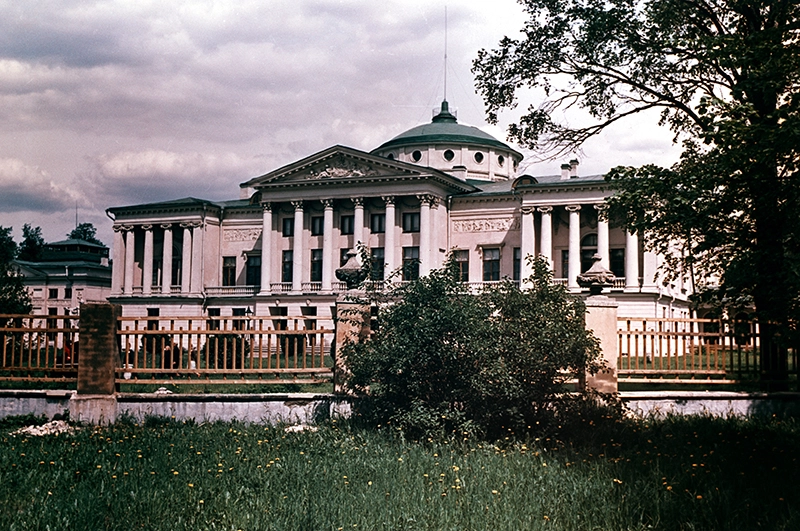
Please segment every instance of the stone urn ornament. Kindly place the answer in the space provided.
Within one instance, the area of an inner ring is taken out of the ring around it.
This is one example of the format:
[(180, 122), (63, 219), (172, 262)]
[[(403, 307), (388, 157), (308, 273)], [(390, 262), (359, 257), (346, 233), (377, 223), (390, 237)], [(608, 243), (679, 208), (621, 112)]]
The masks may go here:
[(582, 288), (589, 288), (590, 292), (590, 296), (600, 295), (603, 289), (607, 287), (611, 287), (615, 278), (615, 274), (602, 266), (601, 261), (602, 259), (600, 254), (595, 253), (592, 258), (594, 264), (584, 273), (577, 276), (577, 283)]
[(367, 272), (362, 266), (357, 257), (357, 253), (353, 248), (346, 254), (347, 258), (346, 263), (341, 267), (335, 270), (335, 274), (337, 279), (345, 283), (348, 290), (355, 290), (366, 278)]

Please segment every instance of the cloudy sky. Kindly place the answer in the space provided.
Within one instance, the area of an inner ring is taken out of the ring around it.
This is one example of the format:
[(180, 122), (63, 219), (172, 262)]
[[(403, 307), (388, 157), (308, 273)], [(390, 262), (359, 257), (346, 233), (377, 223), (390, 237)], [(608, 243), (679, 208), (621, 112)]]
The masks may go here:
[[(302, 0), (172, 1), (0, 0), (0, 226), (12, 226), (19, 242), (23, 223), (41, 226), (46, 241), (61, 240), (77, 221), (95, 223), (101, 240), (112, 243), (111, 222), (104, 213), (108, 207), (193, 196), (208, 199), (235, 199), (241, 182), (338, 143), (368, 151), (405, 130), (428, 120), (444, 95), (444, 4), (422, 0)], [(480, 48), (491, 48), (505, 35), (514, 36), (522, 26), (523, 12), (514, 0), (447, 0), (448, 36), (447, 97), (462, 123), (478, 126), (504, 140), (504, 127), (516, 117), (515, 112), (504, 113), (500, 127), (486, 127), (481, 99), (474, 92), (470, 65)], [(602, 173), (617, 164), (671, 163), (677, 156), (668, 131), (655, 127), (655, 116), (623, 123), (587, 144), (580, 156), (582, 173)], [(561, 161), (537, 162), (536, 153), (527, 153), (527, 174), (556, 174)]]

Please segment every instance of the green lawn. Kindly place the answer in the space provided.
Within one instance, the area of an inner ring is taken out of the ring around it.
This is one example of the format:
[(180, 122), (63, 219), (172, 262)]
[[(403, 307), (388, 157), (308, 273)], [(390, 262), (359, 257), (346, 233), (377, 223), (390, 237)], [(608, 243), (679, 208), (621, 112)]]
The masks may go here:
[(196, 425), (151, 419), (143, 426), (123, 422), (105, 429), (84, 428), (72, 435), (33, 437), (10, 436), (11, 427), (7, 421), (0, 432), (0, 530), (63, 530), (142, 529), (185, 530), (336, 530), (340, 529), (431, 530), (474, 530), (582, 529), (591, 530), (663, 529), (711, 530), (800, 529), (800, 421), (695, 418), (619, 422), (609, 426), (588, 426), (568, 444), (551, 439), (494, 446), (470, 441), (422, 444), (331, 422), (317, 432), (289, 433), (278, 427), (220, 423)]

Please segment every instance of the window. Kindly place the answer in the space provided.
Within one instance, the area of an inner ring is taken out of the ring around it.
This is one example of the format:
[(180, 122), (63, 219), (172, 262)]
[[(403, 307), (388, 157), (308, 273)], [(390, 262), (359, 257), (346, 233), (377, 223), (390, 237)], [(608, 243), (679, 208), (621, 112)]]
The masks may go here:
[(172, 265), (171, 280), (171, 286), (177, 286), (181, 285), (182, 279), (182, 259), (179, 257), (173, 257)]
[(247, 309), (243, 308), (232, 308), (232, 315), (235, 319), (232, 319), (232, 330), (243, 330), (247, 328), (247, 321), (249, 318), (248, 314)]
[(282, 235), (285, 237), (294, 237), (294, 218), (282, 218)]
[(57, 299), (58, 297), (58, 289), (56, 288), (52, 288), (48, 289), (48, 298), (51, 299)]
[(458, 268), (459, 274), (459, 280), (463, 282), (469, 282), (469, 250), (455, 250), (453, 254), (453, 258)]
[(592, 258), (597, 252), (597, 234), (587, 234), (581, 241), (581, 249), (580, 253), (581, 265), (581, 272), (585, 272), (592, 266), (593, 262)]
[[(158, 319), (148, 319), (147, 324), (147, 330), (158, 330), (158, 323), (159, 325)], [(147, 308), (147, 317), (150, 318), (155, 317), (159, 317), (160, 313), (160, 308)], [(155, 338), (153, 338), (153, 339), (155, 343)]]
[(476, 163), (480, 164), (483, 162), (484, 158), (484, 157), (483, 153), (479, 152), (476, 152), (474, 155), (474, 159), (476, 162)]
[(409, 233), (414, 232), (420, 232), (420, 216), (419, 212), (408, 212), (403, 214), (402, 220), (403, 226), (403, 232)]
[(151, 282), (151, 286), (161, 286), (161, 278), (162, 260), (159, 258), (154, 258), (153, 261), (152, 275)]
[(372, 214), (370, 218), (370, 229), (372, 233), (385, 233), (385, 214)]
[(521, 248), (517, 247), (513, 249), (513, 281), (520, 281), (521, 277)]
[(350, 248), (341, 248), (340, 251), (340, 267), (343, 267), (346, 263), (348, 259), (348, 253), (350, 252)]
[(569, 277), (569, 254), (568, 250), (562, 250), (561, 254), (562, 272), (561, 277), (568, 279)]
[(501, 167), (504, 165), (505, 159), (503, 155), (499, 155), (497, 160), (500, 167)]
[(625, 277), (625, 249), (610, 249), (610, 268), (616, 277)]
[(418, 162), (421, 160), (422, 156), (421, 152), (419, 150), (415, 150), (412, 154), (412, 159), (414, 162)]
[(311, 249), (310, 258), (311, 258), (310, 271), (310, 282), (321, 282), (322, 278), (323, 264), (323, 249)]
[(448, 162), (453, 160), (455, 155), (453, 151), (449, 149), (445, 150), (443, 155), (446, 161), (448, 161)]
[(72, 299), (72, 288), (70, 287), (66, 287), (64, 291), (64, 298), (70, 300)]
[(483, 281), (496, 281), (500, 280), (500, 248), (487, 248), (483, 250)]
[(220, 308), (208, 308), (208, 315), (209, 319), (207, 322), (207, 330), (220, 330), (220, 320), (215, 318), (219, 318), (220, 314)]
[(222, 270), (222, 286), (232, 286), (236, 285), (236, 257), (223, 257)]
[(281, 282), (286, 283), (291, 283), (293, 280), (293, 250), (284, 250), (282, 253), (282, 261)]
[(340, 217), (340, 231), (342, 235), (352, 235), (354, 232), (354, 215), (344, 215)]
[(384, 248), (381, 247), (371, 248), (371, 280), (376, 281), (380, 281), (384, 280), (385, 256)]
[(324, 231), (324, 216), (313, 216), (311, 219), (311, 235), (316, 236), (323, 235)]
[(246, 264), (246, 284), (252, 286), (260, 286), (261, 282), (261, 267), (262, 265), (261, 256), (249, 255)]
[(419, 247), (403, 247), (403, 280), (406, 281), (415, 280), (419, 278)]

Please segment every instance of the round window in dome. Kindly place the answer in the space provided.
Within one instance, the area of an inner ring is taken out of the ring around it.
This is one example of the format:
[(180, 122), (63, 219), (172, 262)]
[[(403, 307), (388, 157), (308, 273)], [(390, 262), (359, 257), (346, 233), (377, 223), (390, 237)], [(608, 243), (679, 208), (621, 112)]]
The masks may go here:
[(415, 150), (412, 154), (412, 158), (414, 162), (418, 162), (421, 160), (422, 156), (421, 152), (419, 150)]
[(499, 155), (498, 158), (498, 163), (501, 167), (504, 165), (505, 159), (503, 155)]
[(445, 150), (443, 155), (446, 161), (452, 161), (454, 158), (454, 153), (452, 150), (448, 149), (449, 150)]
[(394, 160), (395, 157), (393, 153), (390, 153), (385, 157), (390, 160)]
[(474, 155), (474, 160), (479, 164), (483, 162), (484, 158), (484, 157), (483, 153), (479, 152), (476, 152)]

